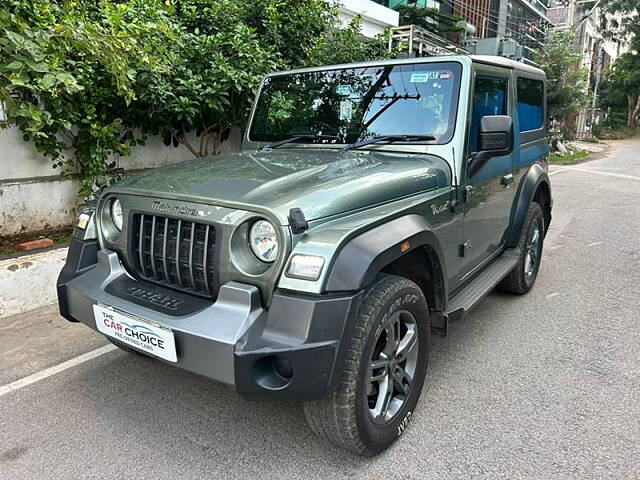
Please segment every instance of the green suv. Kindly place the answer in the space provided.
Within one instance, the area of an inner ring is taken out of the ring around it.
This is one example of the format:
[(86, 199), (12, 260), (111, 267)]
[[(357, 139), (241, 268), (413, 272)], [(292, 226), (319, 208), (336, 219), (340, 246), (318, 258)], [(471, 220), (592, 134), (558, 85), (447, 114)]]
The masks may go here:
[(445, 335), (449, 322), (461, 317), (495, 287), (518, 294), (526, 293), (536, 280), (552, 205), (547, 165), (548, 143), (545, 125), (545, 76), (539, 69), (498, 57), (450, 56), (386, 61), (279, 72), (266, 76), (258, 91), (240, 153), (188, 161), (132, 176), (101, 191), (95, 205), (82, 212), (57, 289), (61, 315), (95, 329), (124, 350), (139, 353), (233, 386), (244, 398), (301, 401), (311, 429), (335, 444), (366, 456), (382, 451), (403, 433), (417, 404), (425, 381), (432, 332)]

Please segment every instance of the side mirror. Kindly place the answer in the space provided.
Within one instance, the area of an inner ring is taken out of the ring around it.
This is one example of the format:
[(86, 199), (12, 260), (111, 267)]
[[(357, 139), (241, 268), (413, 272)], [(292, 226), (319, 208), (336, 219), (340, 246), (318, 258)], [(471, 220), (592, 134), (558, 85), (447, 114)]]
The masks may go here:
[(478, 150), (470, 160), (468, 166), (468, 176), (471, 177), (479, 171), (489, 159), (510, 154), (513, 150), (513, 122), (510, 116), (496, 115), (494, 116), (485, 116), (481, 118), (480, 123), (478, 137)]

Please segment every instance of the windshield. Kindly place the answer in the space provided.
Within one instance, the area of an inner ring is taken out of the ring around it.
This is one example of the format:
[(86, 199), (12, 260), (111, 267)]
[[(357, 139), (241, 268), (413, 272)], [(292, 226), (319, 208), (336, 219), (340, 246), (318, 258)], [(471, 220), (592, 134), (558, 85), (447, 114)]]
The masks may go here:
[[(444, 62), (341, 69), (274, 76), (266, 79), (263, 85), (249, 133), (250, 141), (272, 142), (298, 135), (334, 135), (337, 143), (353, 143), (377, 136), (392, 135), (423, 135), (434, 136), (435, 140), (423, 142), (440, 144), (447, 143), (453, 135), (460, 84), (461, 66), (455, 62)], [(298, 140), (307, 143), (322, 141), (326, 143), (327, 139), (311, 139), (307, 137)]]

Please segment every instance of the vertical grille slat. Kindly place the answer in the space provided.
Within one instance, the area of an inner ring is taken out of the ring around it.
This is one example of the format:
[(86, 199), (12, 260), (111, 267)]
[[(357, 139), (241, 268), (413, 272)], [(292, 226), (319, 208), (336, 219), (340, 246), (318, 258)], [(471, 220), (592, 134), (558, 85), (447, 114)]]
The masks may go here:
[(156, 237), (155, 239), (156, 231), (156, 217), (154, 216), (152, 217), (151, 234), (150, 252), (151, 262), (151, 266), (153, 274), (154, 279), (158, 280), (157, 270), (156, 267), (155, 249)]
[(205, 229), (205, 235), (203, 249), (203, 261), (202, 265), (205, 290), (208, 292), (210, 291), (208, 276), (207, 259), (207, 254), (209, 242), (209, 236), (210, 226), (206, 224)]
[(169, 282), (169, 272), (167, 266), (167, 241), (168, 227), (169, 219), (165, 217), (164, 227), (163, 242), (162, 263), (163, 261), (164, 277), (165, 281)]
[(191, 288), (196, 289), (196, 285), (194, 276), (193, 263), (194, 239), (196, 224), (192, 222), (191, 227), (189, 250), (189, 271), (191, 284)]
[(173, 288), (209, 297), (215, 297), (219, 288), (216, 255), (217, 248), (216, 227), (209, 224), (193, 222), (156, 215), (134, 213), (132, 229), (133, 233), (129, 254), (136, 272), (141, 278)]
[(178, 220), (177, 226), (176, 243), (176, 249), (175, 258), (177, 278), (179, 286), (181, 287), (183, 286), (180, 268), (180, 251), (181, 229), (182, 221)]
[(142, 275), (146, 277), (145, 265), (143, 257), (144, 248), (143, 250), (144, 232), (144, 215), (141, 215), (140, 218), (139, 239), (139, 243), (138, 247), (139, 249), (138, 253), (139, 255), (139, 259), (142, 271)]

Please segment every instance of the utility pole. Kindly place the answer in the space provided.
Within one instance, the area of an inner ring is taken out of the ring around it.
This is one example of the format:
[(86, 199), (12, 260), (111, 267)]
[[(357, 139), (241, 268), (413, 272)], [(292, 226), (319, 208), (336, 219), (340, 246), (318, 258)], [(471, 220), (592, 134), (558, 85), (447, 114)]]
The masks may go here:
[(604, 48), (602, 44), (602, 39), (597, 44), (598, 51), (596, 63), (595, 74), (594, 88), (593, 90), (591, 119), (592, 131), (593, 133), (593, 127), (595, 124), (596, 109), (598, 92), (602, 69), (603, 64)]
[(498, 19), (496, 33), (498, 38), (506, 38), (507, 25), (508, 5), (508, 0), (500, 0), (498, 8)]

